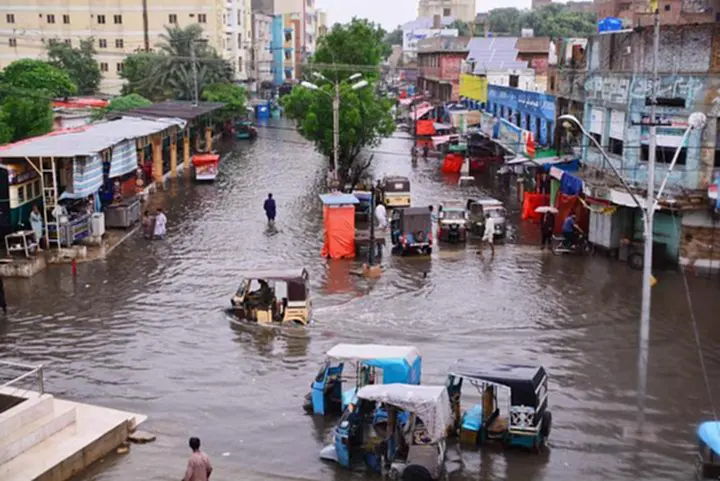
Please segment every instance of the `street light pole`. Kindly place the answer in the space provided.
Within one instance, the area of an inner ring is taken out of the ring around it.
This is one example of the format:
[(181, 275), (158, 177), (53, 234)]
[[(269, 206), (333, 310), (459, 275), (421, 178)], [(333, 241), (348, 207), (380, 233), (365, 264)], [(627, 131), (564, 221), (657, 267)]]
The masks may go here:
[(198, 78), (197, 71), (196, 59), (195, 46), (195, 42), (191, 40), (190, 45), (190, 52), (192, 68), (193, 80), (194, 87), (193, 104), (194, 108), (198, 106), (199, 98)]
[(340, 133), (339, 120), (340, 98), (340, 86), (339, 82), (335, 82), (335, 94), (332, 105), (333, 109), (333, 162), (332, 166), (334, 175), (337, 176), (337, 170), (339, 154), (339, 141)]

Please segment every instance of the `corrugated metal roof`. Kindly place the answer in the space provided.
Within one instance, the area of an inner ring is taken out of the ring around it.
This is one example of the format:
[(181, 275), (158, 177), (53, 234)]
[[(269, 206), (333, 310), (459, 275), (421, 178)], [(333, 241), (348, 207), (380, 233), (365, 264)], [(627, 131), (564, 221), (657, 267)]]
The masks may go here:
[(197, 106), (193, 106), (193, 103), (188, 101), (168, 101), (159, 103), (122, 113), (127, 116), (140, 117), (177, 118), (185, 120), (192, 120), (198, 117), (222, 108), (225, 104), (214, 102), (199, 102)]
[(151, 120), (131, 117), (123, 117), (119, 119), (91, 124), (79, 128), (52, 132), (44, 136), (36, 137), (0, 147), (0, 158), (72, 157), (93, 155), (128, 139), (133, 139), (154, 134), (174, 125), (183, 128), (186, 123), (183, 119), (172, 118)]
[(517, 61), (518, 51), (515, 46), (518, 39), (515, 37), (476, 37), (471, 39), (468, 45), (468, 60), (473, 59), (475, 63), (474, 73), (479, 74), (483, 74), (490, 71), (513, 69), (528, 69), (527, 62)]

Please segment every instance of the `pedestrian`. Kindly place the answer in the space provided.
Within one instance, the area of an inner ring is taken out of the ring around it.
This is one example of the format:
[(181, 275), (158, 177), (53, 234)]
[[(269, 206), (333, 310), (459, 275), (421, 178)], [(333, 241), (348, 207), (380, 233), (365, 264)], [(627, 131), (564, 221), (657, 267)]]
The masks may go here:
[(154, 233), (154, 228), (152, 215), (151, 217), (149, 210), (145, 210), (142, 219), (142, 226), (143, 234), (146, 239), (151, 239)]
[(491, 217), (490, 213), (487, 213), (485, 219), (484, 234), (481, 240), (480, 248), (478, 251), (478, 255), (482, 256), (485, 243), (489, 244), (492, 254), (490, 255), (494, 256), (494, 245), (495, 223), (494, 219)]
[(30, 224), (33, 231), (38, 251), (42, 250), (40, 247), (43, 236), (43, 218), (39, 211), (39, 210), (36, 204), (34, 204), (30, 216)]
[(276, 215), (276, 204), (274, 199), (272, 193), (269, 193), (267, 198), (264, 203), (264, 209), (269, 223), (274, 224)]
[(387, 227), (387, 211), (384, 203), (378, 203), (375, 209), (375, 217), (379, 228), (385, 230)]
[(165, 238), (166, 233), (166, 229), (167, 219), (163, 212), (162, 208), (158, 208), (155, 217), (153, 232), (154, 237), (161, 240)]
[(191, 437), (189, 440), (189, 446), (192, 451), (192, 453), (189, 459), (185, 475), (182, 481), (208, 481), (211, 475), (213, 470), (209, 456), (200, 450), (200, 439), (196, 437)]
[(544, 250), (546, 246), (551, 247), (551, 244), (554, 230), (555, 222), (555, 215), (551, 212), (544, 212), (541, 222), (541, 250)]
[(3, 314), (7, 315), (7, 307), (5, 294), (4, 285), (1, 275), (0, 277), (0, 308), (2, 308)]

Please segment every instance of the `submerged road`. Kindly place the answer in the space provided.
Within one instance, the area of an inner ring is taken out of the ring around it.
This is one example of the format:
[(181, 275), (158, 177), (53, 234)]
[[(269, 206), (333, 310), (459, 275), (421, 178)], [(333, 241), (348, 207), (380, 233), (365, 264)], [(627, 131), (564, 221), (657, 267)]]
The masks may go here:
[[(324, 160), (282, 122), (260, 130), (260, 139), (253, 144), (239, 142), (222, 160), (220, 177), (214, 185), (198, 185), (181, 178), (151, 200), (168, 211), (169, 231), (165, 242), (147, 242), (138, 234), (115, 249), (107, 260), (80, 265), (77, 280), (66, 267), (52, 268), (29, 280), (5, 281), (10, 310), (7, 320), (0, 320), (0, 353), (2, 357), (30, 363), (48, 362), (45, 388), (58, 396), (149, 415), (145, 428), (158, 436), (156, 443), (133, 447), (129, 455), (108, 458), (80, 478), (86, 481), (179, 480), (188, 455), (187, 437), (199, 436), (215, 464), (215, 481), (280, 477), (335, 481), (367, 479), (362, 473), (348, 473), (318, 460), (333, 423), (305, 415), (300, 405), (325, 351), (338, 342), (370, 342), (414, 344), (424, 356), (423, 383), (444, 383), (444, 370), (459, 356), (485, 362), (541, 363), (548, 369), (553, 428), (545, 455), (490, 449), (463, 453), (464, 468), (450, 462), (450, 479), (531, 481), (686, 480), (693, 474), (694, 426), (711, 415), (681, 275), (662, 272), (653, 291), (648, 418), (653, 437), (640, 443), (624, 433), (635, 424), (636, 349), (640, 299), (640, 275), (625, 265), (605, 258), (554, 257), (533, 245), (536, 227), (514, 223), (513, 237), (521, 241), (498, 247), (495, 258), (480, 259), (471, 248), (441, 248), (428, 260), (385, 256), (386, 272), (380, 280), (368, 281), (349, 275), (353, 262), (327, 262), (320, 258), (322, 218), (318, 195), (325, 175)], [(311, 273), (316, 322), (309, 330), (261, 328), (233, 323), (225, 311), (243, 269), (305, 265)], [(411, 143), (396, 136), (377, 148), (374, 172), (409, 175), (414, 202), (420, 205), (477, 195), (480, 188), (456, 187), (456, 179), (441, 176), (436, 161), (411, 163), (407, 155)], [(718, 281), (692, 278), (690, 289), (712, 384), (720, 379), (720, 338)], [(278, 203), (277, 231), (266, 228), (261, 202), (272, 191)]]

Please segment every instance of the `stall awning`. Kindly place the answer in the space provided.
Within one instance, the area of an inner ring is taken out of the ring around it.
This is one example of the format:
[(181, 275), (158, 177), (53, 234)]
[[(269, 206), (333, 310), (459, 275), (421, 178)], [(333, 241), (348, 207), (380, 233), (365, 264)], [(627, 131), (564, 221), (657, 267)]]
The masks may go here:
[(103, 169), (101, 157), (98, 153), (92, 156), (82, 159), (74, 159), (73, 164), (73, 185), (67, 187), (60, 197), (61, 200), (68, 199), (80, 199), (85, 198), (97, 192), (103, 184)]
[(411, 110), (410, 117), (414, 120), (422, 120), (424, 116), (430, 112), (435, 108), (431, 105), (427, 106), (421, 106), (416, 109), (412, 111)]
[(138, 166), (136, 142), (133, 140), (127, 140), (122, 142), (114, 147), (112, 153), (110, 169), (108, 177), (113, 178), (119, 177), (135, 171)]

